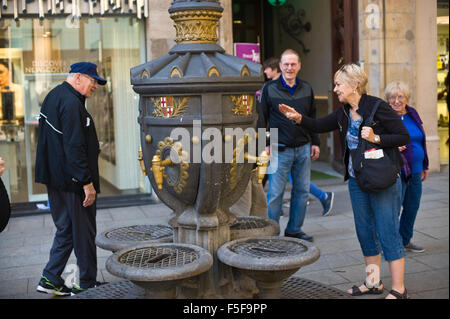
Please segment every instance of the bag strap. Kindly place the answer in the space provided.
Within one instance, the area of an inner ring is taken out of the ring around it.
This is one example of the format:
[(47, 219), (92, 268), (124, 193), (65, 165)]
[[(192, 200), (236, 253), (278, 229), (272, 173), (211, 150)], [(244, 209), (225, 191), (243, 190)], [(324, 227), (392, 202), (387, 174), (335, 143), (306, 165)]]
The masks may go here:
[(378, 99), (369, 117), (370, 118), (367, 118), (365, 122), (365, 126), (371, 126), (371, 124), (373, 120), (375, 114), (378, 108), (382, 101), (381, 99)]
[[(364, 122), (364, 126), (368, 126), (370, 127), (373, 120), (375, 114), (378, 108), (382, 101), (381, 99), (378, 99), (374, 106), (370, 115)], [(358, 144), (357, 148), (360, 149), (365, 149), (367, 141), (359, 136)]]

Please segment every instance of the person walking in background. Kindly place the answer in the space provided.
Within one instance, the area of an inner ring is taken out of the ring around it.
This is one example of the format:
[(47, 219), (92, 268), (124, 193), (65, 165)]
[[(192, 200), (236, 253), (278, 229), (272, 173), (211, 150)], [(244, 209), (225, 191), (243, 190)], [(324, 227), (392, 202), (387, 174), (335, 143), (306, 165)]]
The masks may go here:
[[(325, 192), (317, 186), (314, 183), (310, 182), (310, 193), (319, 200), (321, 204), (323, 209), (322, 214), (322, 216), (330, 216), (332, 212), (332, 209), (334, 201), (334, 192)], [(289, 177), (291, 184), (293, 183), (291, 174), (289, 174)]]
[[(407, 299), (408, 295), (404, 284), (405, 252), (399, 230), (399, 221), (398, 216), (401, 204), (401, 183), (400, 178), (390, 187), (378, 193), (366, 193), (359, 188), (355, 178), (350, 151), (357, 148), (359, 139), (364, 139), (372, 143), (379, 144), (383, 149), (397, 165), (399, 170), (403, 164), (398, 147), (409, 143), (409, 133), (399, 117), (387, 103), (374, 96), (367, 95), (368, 78), (364, 71), (356, 64), (346, 64), (336, 72), (334, 78), (335, 86), (334, 91), (343, 106), (332, 113), (319, 119), (310, 118), (306, 113), (299, 113), (296, 109), (284, 104), (280, 104), (279, 109), (286, 117), (301, 126), (317, 133), (324, 133), (339, 129), (344, 164), (346, 168), (345, 180), (349, 180), (348, 185), (357, 235), (365, 259), (367, 278), (361, 286), (354, 286), (346, 292), (356, 296), (366, 294), (381, 294), (383, 290), (383, 284), (380, 279), (380, 265), (382, 252), (389, 265), (391, 276), (392, 288), (386, 298), (391, 299)], [(361, 125), (370, 115), (374, 106), (380, 102), (371, 127)]]
[(267, 198), (269, 218), (279, 222), (282, 212), (282, 200), (289, 173), (292, 173), (293, 184), (291, 195), (289, 213), (289, 220), (284, 233), (285, 236), (313, 241), (313, 237), (303, 232), (302, 228), (305, 217), (310, 184), (311, 159), (318, 159), (320, 152), (320, 142), (317, 135), (297, 126), (279, 111), (278, 104), (282, 102), (291, 104), (299, 111), (313, 118), (317, 115), (312, 87), (306, 82), (297, 78), (301, 65), (300, 56), (293, 50), (289, 49), (282, 52), (280, 64), (282, 75), (277, 79), (264, 84), (261, 95), (261, 106), (265, 120), (271, 128), (278, 128), (278, 143), (271, 154), (270, 167), (277, 167), (276, 171), (269, 175), (269, 187)]
[(333, 205), (334, 199), (334, 192), (325, 192), (317, 186), (314, 183), (310, 182), (310, 193), (318, 199), (323, 207), (322, 216), (330, 216), (332, 212)]
[(263, 63), (264, 74), (265, 74), (268, 80), (274, 80), (278, 79), (281, 75), (280, 63), (280, 59), (275, 57), (271, 57), (266, 60)]
[[(275, 80), (279, 78), (281, 74), (281, 71), (279, 67), (280, 60), (278, 58), (274, 57), (270, 57), (263, 62), (263, 71), (266, 76), (267, 81)], [(260, 101), (262, 88), (261, 89), (257, 91), (255, 95), (256, 95), (258, 101)]]
[(401, 172), (402, 182), (402, 211), (400, 217), (400, 224), (399, 231), (402, 238), (403, 244), (406, 250), (419, 253), (425, 251), (424, 248), (414, 244), (411, 241), (413, 234), (415, 220), (419, 209), (422, 192), (422, 183), (428, 178), (428, 167), (429, 163), (426, 145), (426, 137), (421, 118), (416, 110), (407, 104), (410, 96), (410, 90), (406, 83), (399, 81), (395, 81), (388, 84), (385, 90), (385, 96), (391, 107), (400, 117), (403, 123), (406, 127), (410, 136), (410, 143), (405, 146), (399, 147), (405, 164), (402, 168)]
[[(99, 85), (105, 85), (107, 81), (99, 77), (96, 64), (88, 62), (80, 62), (72, 65), (66, 81), (56, 87), (49, 92), (44, 101), (40, 113), (36, 156), (35, 177), (36, 182), (41, 183), (47, 186), (51, 214), (56, 227), (56, 232), (48, 263), (43, 270), (43, 274), (37, 287), (37, 291), (58, 295), (65, 295), (76, 294), (101, 283), (96, 281), (97, 273), (97, 258), (95, 241), (96, 233), (96, 196), (100, 191), (98, 166), (99, 144), (93, 120), (85, 107), (85, 99), (90, 98)], [(72, 289), (67, 288), (61, 276), (73, 249), (75, 253), (79, 270), (80, 284), (74, 283)]]

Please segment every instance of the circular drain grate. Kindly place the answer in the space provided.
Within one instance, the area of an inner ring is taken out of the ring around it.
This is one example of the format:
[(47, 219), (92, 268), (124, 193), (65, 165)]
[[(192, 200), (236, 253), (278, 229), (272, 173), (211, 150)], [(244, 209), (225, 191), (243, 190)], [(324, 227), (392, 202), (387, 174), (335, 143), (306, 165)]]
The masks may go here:
[[(326, 286), (320, 283), (313, 281), (297, 277), (290, 277), (284, 281), (281, 290), (281, 299), (354, 299), (351, 296), (335, 288)], [(98, 287), (89, 289), (70, 298), (77, 299), (145, 299), (145, 293), (144, 289), (139, 287), (130, 281), (126, 280), (118, 282), (102, 285)]]
[(119, 256), (118, 261), (122, 264), (129, 266), (143, 269), (158, 268), (168, 268), (182, 266), (193, 262), (199, 258), (199, 255), (194, 251), (186, 248), (158, 247), (146, 247), (144, 248), (140, 248), (128, 251)]
[(173, 237), (173, 231), (170, 227), (162, 225), (136, 225), (134, 226), (122, 227), (109, 231), (105, 233), (105, 237), (112, 240), (121, 241), (140, 241), (157, 240), (166, 237)]
[(260, 258), (269, 258), (286, 257), (303, 253), (307, 251), (307, 247), (299, 243), (293, 241), (289, 241), (276, 239), (256, 239), (254, 240), (250, 239), (243, 242), (239, 242), (235, 244), (230, 246), (229, 249), (234, 253), (246, 256)]

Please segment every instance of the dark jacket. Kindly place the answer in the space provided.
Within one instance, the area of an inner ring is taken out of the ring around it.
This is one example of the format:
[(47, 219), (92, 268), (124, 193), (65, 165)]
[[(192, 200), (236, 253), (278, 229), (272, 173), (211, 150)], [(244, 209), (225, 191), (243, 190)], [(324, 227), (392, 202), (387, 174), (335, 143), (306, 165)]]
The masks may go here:
[[(375, 134), (380, 136), (381, 143), (380, 145), (390, 157), (393, 161), (397, 163), (399, 170), (403, 164), (398, 147), (409, 143), (409, 133), (399, 117), (385, 101), (381, 101), (371, 126)], [(341, 107), (332, 113), (319, 119), (313, 119), (306, 116), (303, 116), (300, 126), (305, 127), (317, 133), (324, 133), (339, 129), (340, 138), (344, 164), (346, 169), (345, 180), (349, 178), (348, 170), (349, 154), (346, 138), (350, 123), (350, 105), (346, 104)], [(365, 119), (369, 117), (376, 102), (379, 98), (369, 95), (363, 94), (359, 103), (357, 113), (361, 115), (364, 123)], [(358, 135), (361, 139), (361, 129), (365, 125), (361, 124)]]
[(291, 120), (287, 119), (279, 110), (278, 105), (283, 103), (296, 109), (299, 113), (304, 114), (312, 118), (316, 118), (316, 110), (313, 90), (307, 82), (298, 79), (298, 85), (293, 95), (282, 85), (281, 76), (278, 79), (265, 83), (262, 89), (261, 98), (261, 108), (266, 122), (269, 122), (269, 128), (278, 128), (278, 143), (288, 147), (296, 147), (304, 145), (308, 143), (319, 146), (320, 142), (318, 135), (299, 126), (294, 124)]
[(51, 90), (44, 100), (40, 114), (36, 157), (35, 178), (36, 182), (45, 184), (60, 190), (84, 194), (83, 186), (92, 182), (97, 193), (100, 193), (98, 164), (99, 144), (93, 120), (85, 107), (85, 97), (78, 92), (68, 82), (64, 82)]
[[(425, 132), (422, 125), (423, 123), (418, 113), (414, 108), (407, 105), (406, 108), (407, 113), (413, 120), (422, 133), (424, 138), (422, 145), (424, 152), (423, 170), (428, 170), (429, 165), (429, 161), (427, 153), (426, 142), (426, 137)], [(402, 168), (402, 177), (406, 182), (409, 178), (413, 164), (413, 151), (411, 143), (406, 144), (406, 149), (401, 152), (403, 158), (406, 165)]]

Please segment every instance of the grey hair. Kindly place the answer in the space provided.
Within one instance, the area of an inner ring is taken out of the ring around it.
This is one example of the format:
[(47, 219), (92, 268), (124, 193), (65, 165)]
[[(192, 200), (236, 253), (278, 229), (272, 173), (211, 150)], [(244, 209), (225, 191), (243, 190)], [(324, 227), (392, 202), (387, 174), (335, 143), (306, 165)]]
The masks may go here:
[(411, 93), (409, 87), (405, 82), (399, 81), (394, 81), (389, 83), (386, 87), (384, 92), (386, 100), (387, 100), (391, 97), (398, 94), (399, 90), (400, 91), (404, 94), (408, 101), (409, 101)]
[(69, 73), (67, 77), (68, 81), (70, 79), (76, 78), (75, 77), (77, 73)]

